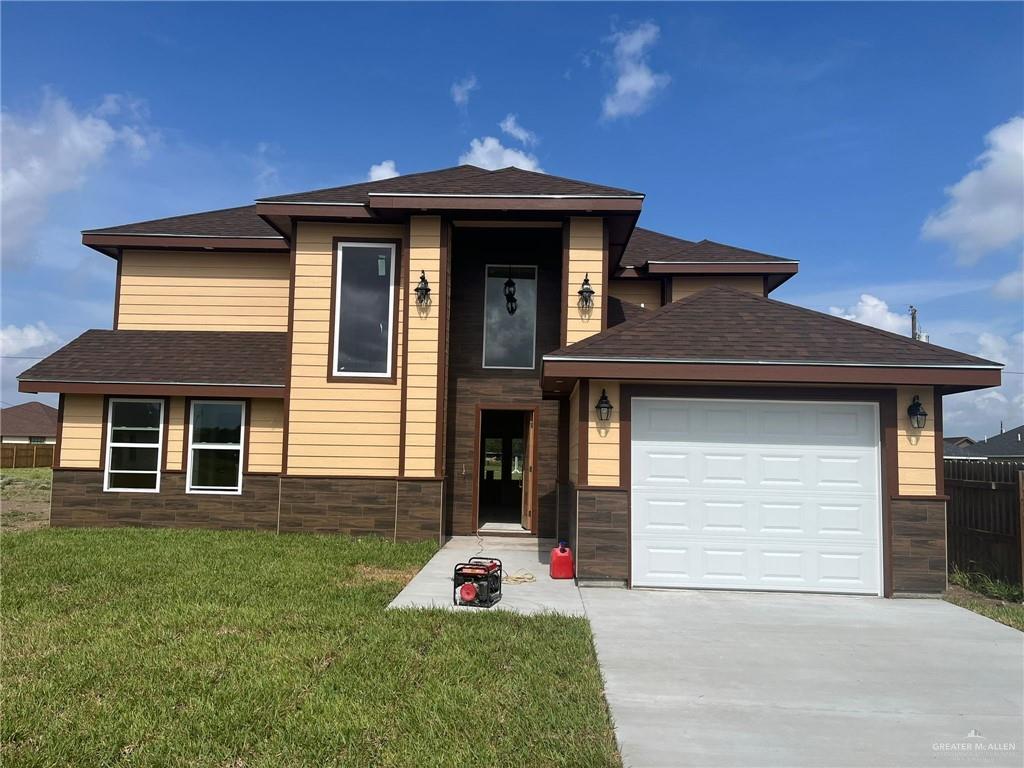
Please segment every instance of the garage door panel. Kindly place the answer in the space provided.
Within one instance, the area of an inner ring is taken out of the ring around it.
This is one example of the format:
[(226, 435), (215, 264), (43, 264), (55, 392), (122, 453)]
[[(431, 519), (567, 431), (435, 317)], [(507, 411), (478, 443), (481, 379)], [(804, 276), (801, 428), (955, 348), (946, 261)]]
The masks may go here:
[[(879, 460), (876, 409), (870, 404), (799, 403), (636, 399), (633, 403), (634, 423), (641, 425), (632, 443), (632, 578), (636, 586), (674, 586), (877, 593), (879, 582)], [(669, 435), (665, 424), (686, 424), (688, 433)]]
[(634, 568), (640, 575), (634, 577), (633, 584), (638, 587), (660, 587), (671, 586), (707, 588), (795, 591), (821, 591), (851, 593), (877, 593), (877, 548), (850, 548), (837, 545), (820, 544), (809, 546), (803, 540), (789, 544), (764, 542), (753, 538), (721, 540), (705, 538), (701, 540), (662, 537), (657, 540), (641, 540), (634, 549)]

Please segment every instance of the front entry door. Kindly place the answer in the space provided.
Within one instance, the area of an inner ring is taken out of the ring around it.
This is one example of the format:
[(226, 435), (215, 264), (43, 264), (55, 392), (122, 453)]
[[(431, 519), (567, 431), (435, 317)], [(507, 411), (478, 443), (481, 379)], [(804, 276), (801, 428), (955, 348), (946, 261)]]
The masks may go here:
[(533, 411), (523, 413), (524, 422), (523, 467), (522, 479), (523, 501), (521, 523), (523, 528), (531, 531), (535, 530), (536, 508), (534, 473), (534, 446), (535, 420)]

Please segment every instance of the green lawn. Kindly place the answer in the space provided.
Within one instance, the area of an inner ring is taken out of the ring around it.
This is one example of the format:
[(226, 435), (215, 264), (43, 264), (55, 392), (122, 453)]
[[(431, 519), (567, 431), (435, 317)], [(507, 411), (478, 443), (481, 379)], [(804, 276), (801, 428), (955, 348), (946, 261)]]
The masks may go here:
[(2, 542), (2, 738), (0, 760), (4, 766), (332, 766), (614, 766), (619, 764), (588, 625), (583, 618), (519, 616), (500, 612), (384, 611), (384, 607), (434, 551), (434, 545), (407, 545), (325, 536), (129, 529), (75, 531), (50, 529), (5, 535)]
[(951, 588), (945, 593), (945, 599), (957, 605), (985, 616), (1024, 632), (1024, 590), (1019, 586), (992, 579), (983, 573), (979, 573), (956, 570), (950, 576)]

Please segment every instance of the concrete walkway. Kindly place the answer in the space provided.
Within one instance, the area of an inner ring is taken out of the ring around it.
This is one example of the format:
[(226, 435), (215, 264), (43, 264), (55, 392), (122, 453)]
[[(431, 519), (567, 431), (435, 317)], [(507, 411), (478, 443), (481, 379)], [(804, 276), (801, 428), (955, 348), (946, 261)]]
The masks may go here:
[[(503, 582), (503, 598), (492, 610), (514, 611), (525, 614), (552, 612), (581, 616), (585, 614), (580, 592), (572, 580), (552, 580), (549, 576), (549, 552), (556, 545), (554, 540), (492, 536), (479, 537), (464, 536), (451, 538), (391, 603), (389, 607), (443, 608), (452, 610), (478, 612), (484, 609), (453, 606), (453, 576), (454, 565), (474, 556), (499, 558), (502, 562), (506, 577)], [(520, 577), (533, 575), (534, 581), (519, 581)]]
[(583, 599), (593, 631), (607, 695), (625, 765), (632, 768), (695, 766), (956, 766), (1024, 764), (1024, 703), (1024, 634), (942, 601), (720, 592), (583, 589)]

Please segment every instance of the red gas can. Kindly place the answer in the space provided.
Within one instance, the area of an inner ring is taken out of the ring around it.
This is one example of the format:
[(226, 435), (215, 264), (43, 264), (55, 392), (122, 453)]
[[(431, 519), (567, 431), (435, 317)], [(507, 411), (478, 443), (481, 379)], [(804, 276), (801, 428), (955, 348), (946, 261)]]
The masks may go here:
[(574, 578), (574, 564), (572, 551), (567, 545), (566, 541), (560, 541), (558, 546), (552, 549), (550, 557), (550, 577), (553, 579), (570, 579)]

